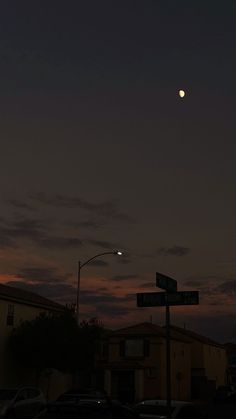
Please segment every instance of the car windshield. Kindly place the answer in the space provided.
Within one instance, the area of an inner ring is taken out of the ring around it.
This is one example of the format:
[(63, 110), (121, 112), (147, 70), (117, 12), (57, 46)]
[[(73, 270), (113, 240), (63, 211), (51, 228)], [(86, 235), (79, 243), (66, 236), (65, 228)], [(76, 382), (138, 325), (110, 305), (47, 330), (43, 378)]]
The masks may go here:
[(0, 389), (0, 401), (10, 400), (14, 398), (16, 396), (17, 392), (17, 390), (15, 389)]
[[(167, 406), (163, 405), (155, 405), (141, 404), (137, 406), (136, 405), (136, 409), (139, 414), (146, 414), (155, 415), (166, 416), (168, 411)], [(174, 411), (174, 407), (172, 407), (172, 412)]]

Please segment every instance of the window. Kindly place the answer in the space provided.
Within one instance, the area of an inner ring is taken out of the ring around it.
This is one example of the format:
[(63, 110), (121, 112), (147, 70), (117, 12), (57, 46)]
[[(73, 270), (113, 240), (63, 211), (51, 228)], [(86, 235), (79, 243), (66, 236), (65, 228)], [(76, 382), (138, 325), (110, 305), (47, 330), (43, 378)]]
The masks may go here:
[(144, 349), (143, 340), (141, 339), (129, 339), (125, 341), (125, 356), (130, 357), (140, 357), (144, 356)]
[(14, 324), (14, 306), (13, 304), (9, 304), (8, 306), (7, 319), (7, 325), (9, 326), (13, 326)]
[(140, 339), (136, 338), (138, 339), (127, 339), (123, 341), (120, 342), (120, 356), (123, 357), (133, 358), (148, 357), (149, 355), (150, 350), (149, 346), (149, 340)]

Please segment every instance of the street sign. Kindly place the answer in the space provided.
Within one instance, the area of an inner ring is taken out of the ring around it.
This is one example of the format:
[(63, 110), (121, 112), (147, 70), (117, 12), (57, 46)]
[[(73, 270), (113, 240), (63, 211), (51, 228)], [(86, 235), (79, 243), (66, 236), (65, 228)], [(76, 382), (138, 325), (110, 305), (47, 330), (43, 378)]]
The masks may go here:
[(167, 302), (169, 306), (178, 305), (198, 305), (199, 303), (199, 292), (197, 291), (182, 291), (178, 292), (165, 294), (167, 295)]
[(177, 292), (177, 282), (176, 280), (169, 277), (160, 273), (156, 272), (156, 286), (167, 291), (168, 292)]
[(146, 307), (165, 306), (166, 304), (166, 293), (162, 292), (150, 292), (148, 293), (137, 293), (137, 306), (140, 307)]
[(190, 305), (199, 305), (199, 291), (183, 291), (181, 292), (175, 292), (167, 293), (163, 292), (143, 293), (137, 293), (137, 307), (147, 307), (164, 306), (169, 305), (167, 306)]

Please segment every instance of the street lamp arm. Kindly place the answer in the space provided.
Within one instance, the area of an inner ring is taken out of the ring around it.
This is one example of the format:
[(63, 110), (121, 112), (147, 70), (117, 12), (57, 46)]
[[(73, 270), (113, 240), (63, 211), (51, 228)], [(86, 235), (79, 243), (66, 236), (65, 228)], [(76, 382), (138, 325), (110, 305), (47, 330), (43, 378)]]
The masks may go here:
[(80, 286), (81, 268), (83, 267), (93, 260), (102, 256), (111, 254), (118, 255), (122, 255), (122, 252), (117, 250), (116, 251), (112, 250), (114, 251), (109, 251), (97, 254), (86, 261), (82, 263), (80, 262), (82, 261), (78, 261), (78, 267), (77, 286), (77, 295), (76, 304), (77, 320), (79, 326), (79, 306), (80, 290)]
[(80, 265), (80, 269), (84, 266), (86, 265), (93, 260), (99, 257), (110, 254), (115, 254), (113, 255), (117, 254), (117, 251), (108, 251), (110, 252), (106, 252), (98, 254), (92, 257), (85, 262), (81, 264)]

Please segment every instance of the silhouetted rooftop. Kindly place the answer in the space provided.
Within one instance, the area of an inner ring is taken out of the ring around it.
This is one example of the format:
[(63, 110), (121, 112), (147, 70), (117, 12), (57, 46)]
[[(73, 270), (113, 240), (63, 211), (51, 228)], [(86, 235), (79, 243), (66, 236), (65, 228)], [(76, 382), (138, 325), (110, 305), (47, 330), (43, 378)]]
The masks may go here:
[(195, 340), (201, 342), (205, 344), (215, 346), (224, 348), (223, 347), (223, 345), (209, 338), (187, 329), (171, 325), (171, 330), (172, 330), (177, 333), (177, 334), (186, 336), (187, 337), (192, 340)]
[[(123, 336), (156, 336), (165, 338), (166, 337), (166, 333), (165, 329), (158, 325), (152, 323), (146, 322), (144, 322), (120, 329), (113, 332), (112, 335)], [(174, 340), (182, 341), (188, 343), (190, 343), (190, 339), (188, 337), (180, 336), (181, 335), (172, 330), (171, 333), (171, 338)]]
[(0, 284), (0, 299), (1, 299), (18, 302), (19, 303), (29, 305), (40, 307), (47, 308), (51, 310), (61, 311), (66, 310), (64, 306), (30, 291), (27, 291), (21, 288), (16, 288), (11, 286), (3, 285), (5, 284)]

